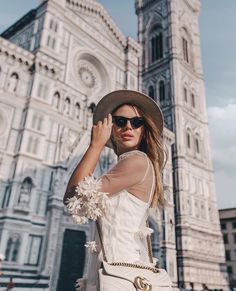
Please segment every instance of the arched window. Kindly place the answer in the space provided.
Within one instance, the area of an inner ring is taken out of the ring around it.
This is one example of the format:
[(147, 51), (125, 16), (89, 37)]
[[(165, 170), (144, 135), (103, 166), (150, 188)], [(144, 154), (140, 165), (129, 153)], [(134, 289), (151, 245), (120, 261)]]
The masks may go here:
[(182, 43), (183, 57), (184, 59), (188, 64), (189, 60), (189, 49), (188, 40), (184, 37), (182, 37)]
[(160, 102), (164, 101), (165, 99), (165, 86), (164, 81), (160, 81), (159, 84), (159, 96)]
[(88, 108), (88, 111), (93, 114), (95, 110), (96, 106), (95, 103), (91, 103)]
[(19, 77), (17, 73), (12, 73), (9, 80), (8, 85), (8, 90), (11, 92), (16, 92), (17, 90), (18, 83), (19, 81)]
[(28, 178), (25, 178), (21, 185), (20, 190), (20, 191), (17, 204), (22, 208), (27, 208), (29, 207), (31, 191), (33, 186), (32, 179), (30, 177), (26, 177)]
[(195, 139), (195, 149), (197, 154), (201, 153), (200, 152), (200, 145), (199, 136), (196, 136)]
[(52, 19), (50, 20), (49, 29), (55, 31), (53, 32), (57, 32), (58, 28), (58, 23)]
[(35, 129), (39, 131), (41, 130), (42, 126), (42, 121), (43, 121), (42, 117), (38, 116), (40, 115), (34, 114), (32, 120), (32, 125), (31, 125), (33, 129)]
[(28, 140), (27, 148), (27, 152), (31, 153), (32, 154), (36, 155), (38, 151), (38, 147), (39, 141), (38, 139), (31, 136), (30, 136)]
[(186, 132), (186, 136), (187, 148), (190, 149), (191, 149), (191, 136), (189, 131)]
[(59, 92), (56, 92), (53, 97), (52, 104), (52, 105), (55, 109), (59, 109), (60, 105), (60, 96)]
[(55, 22), (54, 29), (55, 32), (59, 31), (58, 30), (58, 26), (57, 22)]
[(19, 235), (14, 235), (14, 236), (9, 238), (7, 242), (7, 245), (5, 253), (5, 259), (6, 261), (17, 262), (18, 258), (19, 251), (21, 242), (20, 237)]
[(189, 64), (191, 63), (191, 59), (192, 55), (191, 56), (192, 51), (191, 44), (191, 35), (188, 30), (184, 26), (181, 30), (181, 46), (182, 56), (184, 61)]
[(77, 102), (75, 105), (75, 115), (78, 120), (80, 116), (80, 104)]
[(30, 152), (32, 151), (32, 147), (33, 139), (31, 135), (28, 140), (27, 148), (27, 152), (31, 153)]
[(188, 92), (186, 87), (184, 87), (183, 92), (184, 96), (184, 100), (187, 104), (188, 100)]
[(48, 85), (43, 82), (40, 82), (38, 86), (37, 96), (40, 98), (46, 99), (47, 98), (48, 90)]
[(152, 63), (163, 58), (163, 37), (162, 32), (158, 31), (160, 32), (153, 33), (151, 37), (150, 43), (151, 51), (151, 63)]
[(51, 45), (52, 49), (55, 49), (56, 43), (56, 39), (54, 37), (52, 40), (52, 44)]
[(4, 208), (8, 207), (10, 198), (11, 190), (11, 189), (10, 185), (6, 185), (4, 193), (4, 197), (3, 198), (1, 207)]
[(71, 102), (69, 97), (68, 96), (65, 100), (64, 107), (64, 113), (68, 115), (70, 114), (70, 108)]
[(35, 113), (35, 115), (33, 115), (31, 126), (31, 127), (35, 129), (36, 127), (38, 117)]
[(151, 98), (155, 100), (155, 93), (154, 88), (151, 84), (148, 89), (148, 94)]
[(33, 153), (34, 154), (36, 155), (38, 153), (38, 149), (39, 139), (37, 138), (34, 139)]
[(194, 109), (195, 107), (195, 96), (192, 92), (191, 97), (191, 104)]
[(50, 22), (49, 28), (52, 29), (53, 29), (54, 25), (53, 19), (51, 19)]

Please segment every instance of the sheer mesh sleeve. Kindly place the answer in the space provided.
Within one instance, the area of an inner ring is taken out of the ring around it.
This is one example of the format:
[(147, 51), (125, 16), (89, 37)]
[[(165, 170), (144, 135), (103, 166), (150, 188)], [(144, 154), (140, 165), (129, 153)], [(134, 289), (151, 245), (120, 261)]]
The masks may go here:
[(121, 155), (118, 162), (116, 166), (112, 168), (109, 172), (100, 178), (102, 183), (101, 187), (101, 191), (111, 194), (117, 193), (125, 189), (135, 195), (141, 197), (149, 192), (152, 182), (151, 163), (148, 158), (144, 153), (137, 151), (132, 151), (132, 152)]

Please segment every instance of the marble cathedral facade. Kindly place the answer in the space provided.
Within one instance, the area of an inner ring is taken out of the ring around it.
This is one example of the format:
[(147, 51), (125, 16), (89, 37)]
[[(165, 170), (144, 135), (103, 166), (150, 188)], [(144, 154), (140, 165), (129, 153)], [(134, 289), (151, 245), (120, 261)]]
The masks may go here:
[[(112, 90), (125, 88), (145, 91), (160, 104), (164, 113), (166, 126), (164, 136), (169, 157), (163, 176), (169, 191), (170, 202), (167, 208), (150, 220), (155, 232), (153, 238), (153, 249), (162, 266), (168, 270), (176, 288), (183, 286), (200, 290), (205, 283), (209, 288), (228, 289), (224, 271), (224, 250), (220, 232), (213, 177), (200, 53), (198, 21), (200, 6), (198, 0), (136, 0), (136, 11), (138, 18), (138, 42), (129, 37), (125, 37), (99, 2), (92, 0), (47, 0), (31, 11), (2, 33), (0, 40), (0, 247), (0, 253), (5, 254), (0, 281), (0, 291), (12, 277), (16, 291), (31, 290), (71, 291), (76, 278), (86, 272), (86, 252), (83, 245), (90, 239), (90, 226), (76, 226), (67, 213), (62, 201), (67, 181), (89, 142), (91, 121), (94, 108), (102, 96)], [(113, 152), (107, 149), (102, 154), (96, 172), (97, 176), (106, 170), (116, 161)]]

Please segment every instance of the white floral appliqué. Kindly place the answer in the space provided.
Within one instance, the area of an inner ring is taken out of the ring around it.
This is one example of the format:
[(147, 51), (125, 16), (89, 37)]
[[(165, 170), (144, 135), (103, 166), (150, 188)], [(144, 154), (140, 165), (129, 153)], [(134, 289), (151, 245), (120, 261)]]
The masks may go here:
[(147, 238), (146, 237), (151, 235), (153, 233), (153, 229), (152, 229), (148, 227), (143, 227), (143, 228), (136, 232), (135, 234), (141, 239)]
[(74, 220), (77, 224), (83, 224), (87, 223), (89, 219), (96, 221), (100, 217), (105, 215), (108, 208), (108, 203), (109, 197), (108, 199), (107, 193), (98, 191), (101, 187), (101, 181), (96, 179), (92, 176), (86, 176), (82, 181), (78, 183), (78, 185), (75, 190), (76, 194), (74, 197), (67, 199), (67, 207), (69, 212), (72, 216)]
[(85, 291), (86, 289), (87, 278), (78, 278), (76, 281), (75, 286), (75, 290), (78, 291)]
[(91, 253), (97, 253), (98, 251), (98, 246), (96, 242), (97, 241), (88, 241), (85, 245), (86, 248), (88, 248), (88, 251)]

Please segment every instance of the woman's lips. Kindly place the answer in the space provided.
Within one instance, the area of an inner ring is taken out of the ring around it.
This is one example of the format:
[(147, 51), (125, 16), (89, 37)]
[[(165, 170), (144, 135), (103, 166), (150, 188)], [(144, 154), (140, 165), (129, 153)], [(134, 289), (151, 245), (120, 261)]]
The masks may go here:
[(134, 136), (131, 134), (124, 134), (120, 137), (122, 137), (122, 139), (129, 140), (133, 138)]

